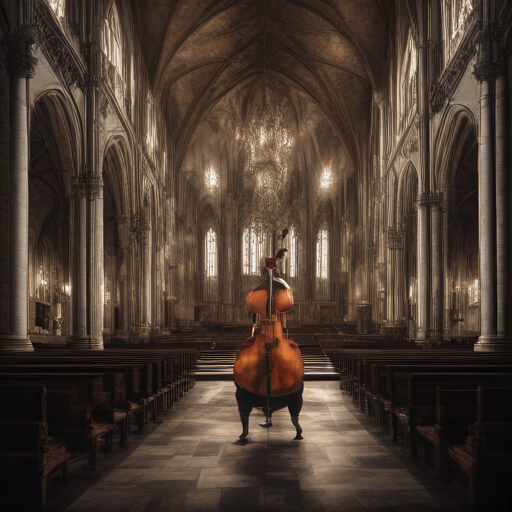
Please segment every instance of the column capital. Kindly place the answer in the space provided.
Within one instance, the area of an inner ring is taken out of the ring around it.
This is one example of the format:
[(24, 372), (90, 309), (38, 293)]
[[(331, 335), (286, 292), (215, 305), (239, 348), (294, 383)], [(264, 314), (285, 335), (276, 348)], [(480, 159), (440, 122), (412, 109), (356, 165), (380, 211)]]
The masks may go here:
[(418, 208), (422, 208), (429, 207), (433, 209), (441, 209), (443, 204), (443, 192), (430, 192), (428, 193), (423, 193), (418, 195), (417, 204)]
[(5, 52), (5, 59), (4, 63), (7, 73), (10, 77), (23, 78), (32, 78), (36, 72), (34, 68), (37, 63), (37, 59), (32, 55), (31, 46), (36, 42), (34, 26), (23, 25), (10, 34), (4, 37), (1, 41), (1, 45)]
[(488, 81), (494, 79), (504, 71), (504, 64), (502, 52), (502, 30), (497, 24), (492, 24), (482, 29), (477, 39), (478, 51), (478, 60), (474, 67), (473, 73), (475, 77), (479, 82)]
[(96, 196), (103, 188), (103, 181), (101, 175), (91, 175), (87, 174), (87, 170), (85, 167), (81, 175), (74, 179), (72, 185), (72, 196), (77, 197), (82, 197), (88, 194), (92, 197)]
[(430, 205), (432, 210), (441, 211), (442, 211), (443, 203), (443, 193), (441, 192), (434, 192), (430, 194)]

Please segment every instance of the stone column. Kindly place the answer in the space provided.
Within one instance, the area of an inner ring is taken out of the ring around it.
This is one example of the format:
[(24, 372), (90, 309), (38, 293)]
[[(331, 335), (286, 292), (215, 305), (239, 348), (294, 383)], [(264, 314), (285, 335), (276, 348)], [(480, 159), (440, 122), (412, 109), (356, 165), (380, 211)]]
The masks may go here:
[(152, 320), (151, 315), (151, 291), (152, 285), (151, 281), (152, 271), (152, 258), (151, 235), (151, 229), (148, 227), (144, 227), (141, 231), (142, 260), (143, 264), (142, 266), (143, 270), (143, 289), (142, 300), (143, 304), (142, 317), (142, 322), (145, 327), (149, 329)]
[[(84, 251), (86, 256), (86, 286), (86, 328), (84, 333), (82, 318), (84, 309), (83, 304), (83, 289), (80, 288), (80, 298), (75, 309), (79, 323), (74, 329), (74, 334), (71, 340), (71, 348), (103, 350), (104, 304), (104, 245), (103, 222), (103, 184), (99, 159), (99, 132), (98, 117), (99, 89), (102, 80), (96, 73), (88, 73), (85, 77), (83, 85), (86, 105), (85, 154), (86, 163), (80, 180), (83, 190), (79, 202), (79, 217), (78, 221), (79, 225), (80, 268), (74, 272), (80, 282), (80, 287), (83, 287), (83, 263)], [(90, 67), (96, 71), (97, 61), (95, 65)]]
[(127, 281), (128, 270), (129, 270), (127, 261), (130, 244), (130, 235), (129, 231), (130, 225), (130, 218), (127, 216), (115, 216), (119, 245), (119, 256), (120, 260), (119, 265), (119, 277), (118, 275), (120, 292), (119, 315), (119, 325), (121, 330), (126, 331), (129, 329), (129, 305)]
[(132, 342), (138, 342), (139, 338), (139, 334), (142, 329), (142, 303), (143, 299), (142, 288), (142, 281), (143, 275), (141, 263), (142, 259), (141, 244), (141, 237), (140, 218), (134, 214), (131, 218), (130, 236), (129, 279), (129, 287), (128, 291), (129, 297), (130, 327), (130, 338)]
[(396, 285), (396, 277), (397, 267), (396, 262), (397, 252), (396, 248), (397, 244), (397, 231), (390, 228), (386, 230), (387, 240), (387, 251), (386, 294), (386, 310), (387, 326), (396, 324), (396, 296), (398, 292)]
[(405, 316), (404, 307), (405, 294), (406, 270), (406, 260), (404, 248), (404, 245), (406, 230), (402, 227), (397, 231), (395, 245), (395, 289), (394, 298), (395, 304), (394, 308), (395, 312), (395, 323), (402, 325), (402, 320)]
[(428, 0), (417, 0), (418, 26), (418, 118), (420, 157), (418, 188), (417, 264), (418, 277), (417, 286), (418, 293), (417, 304), (417, 327), (416, 338), (421, 342), (429, 337), (430, 276), (430, 242), (429, 238), (430, 232), (429, 196), (430, 188), (430, 158), (429, 115), (430, 111), (429, 102), (429, 89), (427, 67), (428, 63), (427, 38), (428, 12)]
[(511, 327), (509, 295), (510, 285), (510, 178), (511, 167), (509, 142), (510, 138), (510, 122), (507, 110), (507, 88), (504, 74), (502, 71), (496, 79), (496, 103), (495, 107), (496, 115), (496, 182), (495, 186), (496, 194), (496, 227), (497, 249), (497, 338), (511, 337)]
[(451, 290), (449, 284), (450, 269), (449, 268), (449, 218), (448, 205), (453, 203), (449, 199), (449, 195), (452, 193), (450, 189), (445, 188), (443, 192), (442, 221), (442, 246), (443, 248), (442, 257), (444, 302), (443, 307), (443, 336), (448, 337), (451, 332), (450, 306), (451, 300)]
[(103, 349), (104, 307), (104, 242), (103, 223), (104, 219), (103, 210), (103, 182), (100, 175), (94, 175), (89, 179), (88, 196), (89, 208), (90, 216), (89, 220), (91, 229), (90, 238), (91, 242), (90, 261), (90, 292), (88, 298), (90, 302), (89, 310), (90, 312), (90, 339), (88, 345), (80, 348)]
[(73, 332), (71, 338), (72, 343), (76, 342), (78, 343), (85, 342), (88, 336), (87, 327), (87, 207), (86, 186), (83, 179), (75, 182), (73, 186), (73, 193), (71, 199), (71, 215), (70, 219), (71, 223), (70, 230), (72, 234), (73, 245), (72, 292), (73, 314)]
[(496, 212), (495, 149), (495, 78), (502, 66), (499, 56), (499, 35), (495, 26), (489, 20), (490, 12), (487, 5), (483, 13), (484, 19), (482, 32), (479, 37), (478, 61), (474, 68), (474, 75), (480, 83), (480, 129), (478, 145), (479, 149), (479, 172), (478, 176), (479, 222), (480, 278), (480, 300), (481, 334), (478, 342), (475, 346), (475, 350), (492, 350), (496, 348), (497, 323), (497, 263), (496, 240), (496, 224), (495, 220)]
[(429, 284), (430, 269), (429, 264), (429, 255), (430, 251), (429, 236), (429, 198), (427, 194), (421, 194), (418, 201), (417, 226), (417, 270), (418, 274), (417, 283), (417, 325), (416, 338), (420, 341), (429, 338), (429, 307), (430, 303)]
[(104, 290), (103, 187), (101, 176), (82, 176), (74, 186), (74, 193), (72, 199), (72, 227), (74, 246), (73, 291), (73, 334), (70, 339), (72, 348), (83, 349), (103, 349)]
[(430, 210), (431, 212), (431, 246), (432, 280), (432, 302), (431, 335), (440, 341), (443, 334), (443, 272), (442, 219), (443, 215), (442, 206), (442, 193), (432, 193), (431, 198)]
[[(224, 234), (224, 243), (225, 251), (223, 257), (225, 263), (221, 266), (225, 269), (224, 273), (219, 267), (219, 299), (222, 298), (223, 304), (223, 309), (225, 317), (221, 318), (221, 321), (228, 322), (234, 321), (234, 305), (236, 293), (235, 289), (236, 283), (237, 261), (237, 256), (236, 249), (237, 245), (236, 234), (237, 231), (236, 226), (238, 207), (238, 203), (234, 196), (230, 194), (226, 198), (225, 203)], [(221, 256), (219, 253), (219, 261)]]
[(9, 79), (9, 138), (8, 143), (9, 169), (1, 172), (8, 172), (8, 190), (4, 191), (4, 200), (9, 202), (8, 217), (1, 220), (4, 225), (2, 238), (3, 246), (2, 251), (6, 251), (7, 267), (0, 269), (0, 284), (2, 291), (0, 314), (0, 352), (34, 351), (28, 336), (28, 210), (28, 164), (27, 79), (34, 77), (34, 66), (37, 61), (32, 55), (31, 47), (35, 40), (30, 27), (22, 26), (12, 34), (4, 38), (2, 42), (7, 49), (5, 66)]

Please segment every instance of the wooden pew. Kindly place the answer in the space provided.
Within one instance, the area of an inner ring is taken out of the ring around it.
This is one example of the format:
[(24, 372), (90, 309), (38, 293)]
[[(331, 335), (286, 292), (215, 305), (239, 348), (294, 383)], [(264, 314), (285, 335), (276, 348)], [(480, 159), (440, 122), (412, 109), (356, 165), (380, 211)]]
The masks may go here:
[(129, 401), (139, 403), (142, 410), (142, 420), (139, 424), (139, 431), (147, 424), (148, 418), (156, 422), (158, 410), (165, 410), (181, 397), (193, 383), (189, 376), (197, 358), (198, 350), (171, 349), (155, 350), (148, 354), (137, 349), (127, 352), (115, 350), (103, 351), (95, 354), (88, 351), (50, 350), (38, 351), (34, 354), (19, 356), (7, 356), (3, 361), (8, 364), (23, 364), (32, 363), (41, 365), (58, 362), (60, 364), (74, 364), (78, 361), (82, 364), (97, 366), (108, 364), (118, 365), (131, 371), (126, 372), (126, 397)]
[(62, 440), (49, 437), (46, 409), (47, 401), (47, 392), (45, 386), (28, 384), (8, 384), (1, 382), (0, 388), (0, 493), (4, 510), (15, 512), (39, 511), (47, 501), (47, 482), (60, 471), (62, 473), (63, 483), (67, 484), (67, 461), (70, 456), (62, 447)]
[(492, 511), (501, 512), (512, 510), (512, 386), (479, 386), (477, 392), (477, 420), (475, 424), (468, 427), (468, 436), (464, 445), (454, 445), (445, 441), (445, 447), (448, 453), (448, 459), (452, 466), (462, 470), (469, 478), (470, 506), (476, 512)]
[[(409, 385), (409, 375), (415, 373), (468, 373), (493, 372), (512, 373), (512, 365), (495, 364), (497, 359), (490, 360), (486, 358), (472, 357), (470, 358), (450, 358), (440, 359), (438, 364), (404, 364), (390, 365), (385, 363), (381, 366), (374, 364), (374, 374), (378, 374), (375, 379), (375, 387), (377, 398), (390, 416), (391, 421), (393, 441), (397, 443), (398, 424), (408, 425), (407, 413)], [(382, 391), (384, 384), (381, 379), (384, 375), (386, 392)]]
[(460, 372), (462, 373), (413, 373), (409, 375), (408, 400), (408, 424), (411, 442), (411, 455), (416, 458), (418, 449), (417, 434), (416, 430), (418, 426), (434, 426), (436, 422), (437, 390), (439, 386), (443, 388), (452, 389), (460, 388), (465, 389), (476, 389), (480, 386), (512, 386), (512, 373)]
[(110, 450), (112, 446), (113, 432), (115, 425), (113, 415), (110, 417), (111, 409), (110, 396), (102, 391), (102, 377), (95, 374), (64, 373), (52, 374), (2, 373), (0, 377), (0, 383), (10, 385), (17, 385), (28, 383), (47, 388), (47, 411), (48, 431), (50, 435), (64, 437), (66, 442), (66, 448), (69, 452), (78, 451), (89, 453), (89, 467), (91, 471), (96, 471), (97, 449), (100, 441), (104, 441), (106, 451)]
[[(140, 415), (141, 410), (140, 406), (127, 400), (126, 396), (132, 395), (126, 384), (125, 372), (130, 371), (130, 369), (122, 368), (116, 365), (103, 365), (101, 366), (81, 364), (56, 364), (6, 365), (0, 364), (0, 378), (2, 373), (68, 373), (70, 372), (98, 374), (102, 376), (102, 391), (110, 394), (111, 400), (110, 407), (112, 414), (105, 414), (108, 416), (113, 416), (114, 421), (119, 429), (121, 446), (127, 446), (130, 429), (130, 423), (133, 418), (137, 419)], [(138, 420), (139, 429), (141, 429), (141, 422)]]

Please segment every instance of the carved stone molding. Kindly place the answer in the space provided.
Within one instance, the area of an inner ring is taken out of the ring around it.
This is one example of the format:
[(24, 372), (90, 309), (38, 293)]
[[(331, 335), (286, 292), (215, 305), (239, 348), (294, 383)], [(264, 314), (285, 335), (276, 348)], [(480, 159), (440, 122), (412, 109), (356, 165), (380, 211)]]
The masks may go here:
[(477, 40), (478, 46), (478, 62), (475, 64), (473, 73), (479, 82), (491, 80), (495, 78), (503, 72), (504, 68), (503, 56), (501, 51), (502, 41), (502, 32), (500, 26), (490, 26), (481, 31)]
[(84, 75), (83, 82), (83, 86), (86, 87), (98, 87), (101, 85), (102, 81), (102, 77), (99, 75), (92, 73), (87, 73)]
[(44, 2), (38, 2), (36, 9), (36, 27), (39, 45), (48, 61), (56, 73), (61, 75), (66, 83), (70, 87), (82, 87), (84, 78), (82, 67), (73, 49), (62, 32), (62, 29), (54, 17), (49, 6)]
[(442, 208), (443, 202), (443, 192), (431, 192), (429, 193), (423, 193), (418, 196), (417, 204), (418, 208), (429, 207), (433, 209)]
[(88, 195), (91, 198), (95, 198), (103, 188), (103, 181), (100, 175), (87, 175), (87, 169), (85, 169), (79, 177), (73, 181), (72, 188), (72, 197), (78, 198), (83, 197)]
[(430, 206), (432, 210), (439, 210), (441, 211), (443, 207), (443, 193), (441, 192), (435, 192), (430, 194)]
[(107, 96), (103, 94), (103, 98), (101, 102), (99, 110), (103, 118), (104, 119), (105, 119), (110, 115), (114, 113), (114, 111)]
[(2, 39), (1, 44), (5, 52), (5, 60), (4, 64), (8, 75), (12, 77), (23, 78), (32, 78), (36, 72), (34, 68), (37, 63), (37, 59), (32, 54), (31, 46), (36, 42), (34, 27), (30, 26), (21, 26), (12, 33), (6, 36)]
[(471, 59), (476, 54), (476, 46), (471, 38), (468, 43), (461, 45), (453, 59), (452, 59), (439, 80), (433, 89), (430, 99), (431, 108), (434, 113), (439, 112), (455, 90), (468, 66)]

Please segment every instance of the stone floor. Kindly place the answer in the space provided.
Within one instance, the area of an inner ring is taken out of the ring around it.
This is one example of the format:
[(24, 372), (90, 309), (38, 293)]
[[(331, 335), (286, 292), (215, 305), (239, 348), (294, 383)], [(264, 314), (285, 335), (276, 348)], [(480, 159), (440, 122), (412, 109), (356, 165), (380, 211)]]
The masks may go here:
[(260, 411), (252, 411), (249, 440), (245, 445), (237, 442), (241, 429), (234, 394), (235, 388), (232, 382), (199, 382), (172, 411), (162, 414), (163, 422), (144, 436), (134, 438), (131, 449), (107, 461), (108, 473), (98, 475), (95, 482), (89, 482), (87, 489), (70, 504), (64, 504), (71, 494), (81, 492), (78, 486), (59, 493), (46, 509), (50, 512), (60, 510), (70, 512), (229, 511), (247, 512), (265, 510), (296, 511), (397, 511), (402, 512), (467, 511), (466, 504), (457, 503), (434, 484), (422, 482), (413, 474), (418, 465), (408, 469), (401, 460), (404, 449), (397, 451), (369, 420), (353, 406), (349, 398), (341, 394), (337, 381), (306, 382), (303, 408), (300, 419), (304, 432), (304, 441), (293, 441), (295, 433), (286, 410), (274, 414), (274, 427), (265, 430), (257, 425), (264, 418)]

